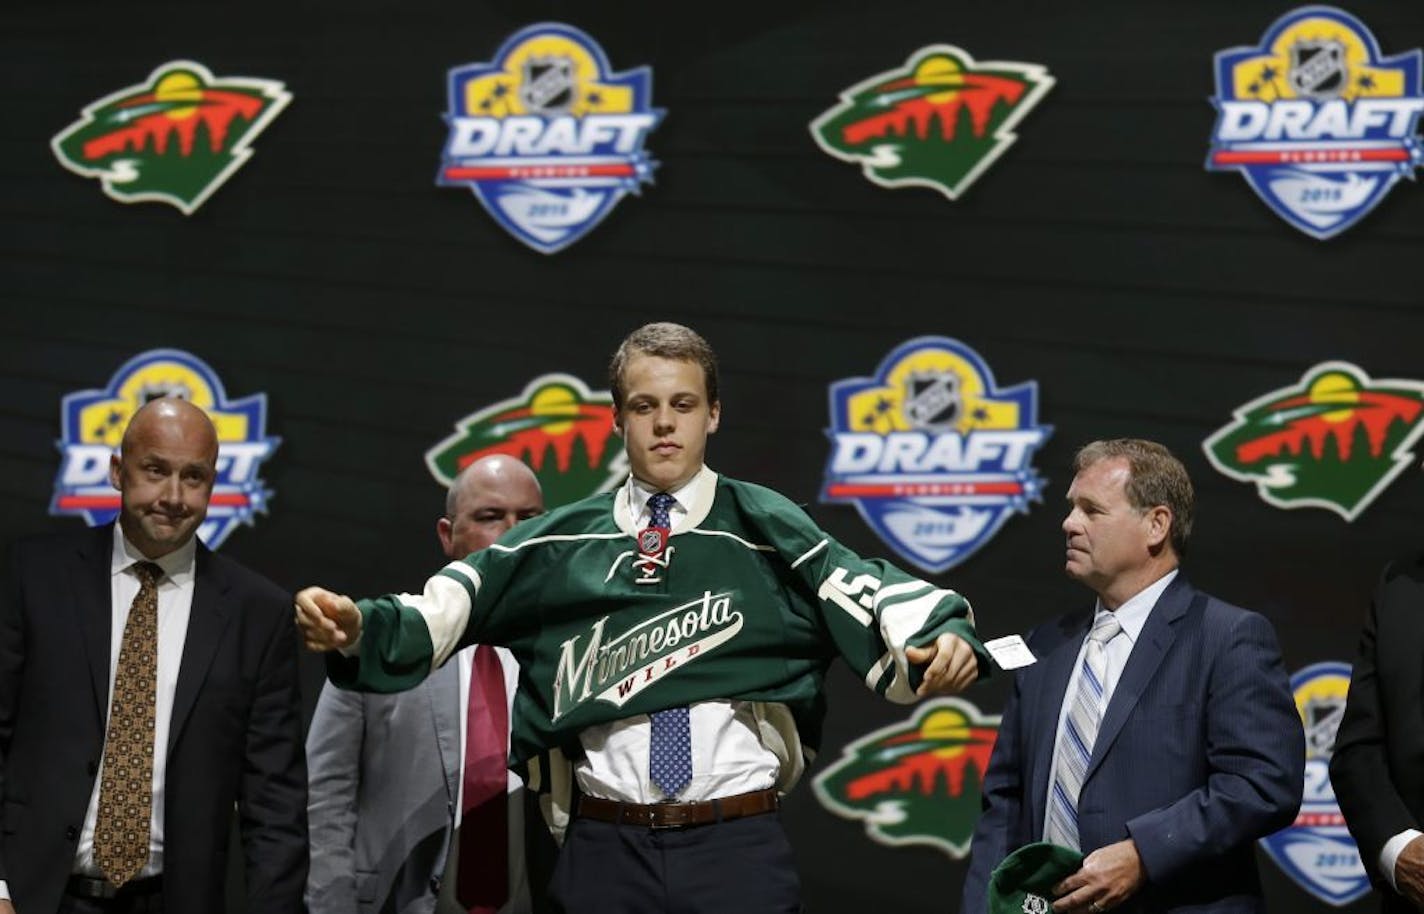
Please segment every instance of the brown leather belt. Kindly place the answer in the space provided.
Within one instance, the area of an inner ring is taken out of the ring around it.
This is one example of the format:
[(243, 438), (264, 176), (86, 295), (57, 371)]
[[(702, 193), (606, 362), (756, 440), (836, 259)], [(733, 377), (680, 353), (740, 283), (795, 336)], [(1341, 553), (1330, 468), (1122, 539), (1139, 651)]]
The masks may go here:
[(656, 829), (686, 827), (706, 824), (773, 812), (780, 806), (776, 788), (762, 790), (708, 801), (683, 803), (631, 804), (585, 796), (579, 797), (576, 817), (616, 824), (646, 827)]

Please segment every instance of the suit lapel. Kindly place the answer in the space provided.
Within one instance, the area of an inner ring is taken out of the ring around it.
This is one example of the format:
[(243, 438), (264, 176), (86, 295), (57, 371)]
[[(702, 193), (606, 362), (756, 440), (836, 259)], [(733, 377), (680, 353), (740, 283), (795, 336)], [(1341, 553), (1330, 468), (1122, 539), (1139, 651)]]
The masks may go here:
[(113, 625), (112, 592), (112, 555), (114, 526), (110, 524), (90, 531), (82, 540), (74, 555), (77, 565), (68, 583), (75, 589), (76, 599), (71, 603), (78, 616), (77, 623), (90, 671), (95, 708), (101, 733), (106, 725), (107, 715)]
[(460, 755), (460, 692), (459, 659), (458, 654), (451, 656), (444, 667), (434, 673), (429, 681), (429, 687), (423, 690), (429, 702), (435, 742), (441, 759), (443, 773), (451, 809), (457, 800), (462, 762)]
[(1176, 623), (1186, 614), (1197, 592), (1179, 571), (1176, 577), (1158, 599), (1147, 619), (1109, 702), (1096, 738), (1084, 782), (1091, 778), (1137, 704), (1146, 687), (1155, 675), (1163, 659), (1176, 637)]
[(1030, 801), (1031, 822), (1041, 825), (1046, 815), (1046, 799), (1056, 742), (1058, 719), (1076, 659), (1092, 616), (1071, 615), (1063, 625), (1063, 640), (1043, 661), (1043, 683), (1040, 694), (1044, 700), (1034, 702), (1030, 733), (1047, 734), (1046, 738), (1037, 740), (1036, 750), (1032, 759), (1029, 783), (1034, 786)]
[(227, 596), (228, 583), (213, 565), (211, 553), (199, 541), (195, 558), (195, 584), (189, 622), (176, 684), (169, 733), (168, 748), (171, 752), (196, 701), (197, 697), (234, 610)]

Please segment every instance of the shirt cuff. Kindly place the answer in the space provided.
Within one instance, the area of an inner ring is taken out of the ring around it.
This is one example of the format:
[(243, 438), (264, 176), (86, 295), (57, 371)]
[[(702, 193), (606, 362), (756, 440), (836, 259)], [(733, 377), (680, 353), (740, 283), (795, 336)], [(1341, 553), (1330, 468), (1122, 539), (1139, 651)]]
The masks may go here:
[(12, 900), (8, 890), (8, 883), (4, 880), (0, 880), (0, 900), (7, 901)]
[(1385, 844), (1380, 853), (1379, 860), (1379, 867), (1392, 889), (1398, 891), (1395, 874), (1397, 859), (1407, 845), (1422, 834), (1419, 830), (1410, 828), (1396, 835)]

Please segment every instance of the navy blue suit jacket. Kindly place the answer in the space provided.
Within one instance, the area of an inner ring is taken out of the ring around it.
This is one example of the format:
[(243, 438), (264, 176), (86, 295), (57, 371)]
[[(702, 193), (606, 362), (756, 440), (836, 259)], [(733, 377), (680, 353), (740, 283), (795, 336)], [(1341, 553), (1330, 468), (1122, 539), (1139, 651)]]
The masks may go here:
[[(1106, 709), (1079, 799), (1079, 829), (1083, 854), (1129, 837), (1135, 840), (1148, 881), (1119, 911), (1253, 912), (1263, 910), (1253, 842), (1293, 822), (1302, 800), (1305, 755), (1303, 733), (1272, 626), (1265, 618), (1198, 592), (1179, 572), (1152, 609)], [(1057, 725), (1067, 684), (1092, 616), (1082, 611), (1032, 631), (1027, 642), (1039, 662), (1017, 672), (983, 786), (983, 811), (976, 828), (962, 912), (979, 914), (985, 910), (988, 879), (994, 867), (1018, 846), (1041, 840)]]

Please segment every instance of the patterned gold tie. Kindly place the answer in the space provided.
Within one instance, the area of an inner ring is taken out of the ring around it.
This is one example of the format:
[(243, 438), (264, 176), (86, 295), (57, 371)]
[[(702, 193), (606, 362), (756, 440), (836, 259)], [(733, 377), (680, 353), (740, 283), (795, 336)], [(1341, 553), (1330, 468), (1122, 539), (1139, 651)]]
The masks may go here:
[(123, 634), (111, 702), (93, 847), (94, 860), (114, 886), (121, 886), (135, 876), (148, 861), (150, 846), (153, 760), (154, 755), (157, 648), (157, 582), (163, 573), (159, 566), (148, 561), (133, 566), (142, 584), (132, 604)]

